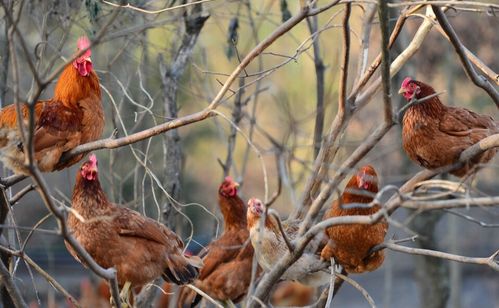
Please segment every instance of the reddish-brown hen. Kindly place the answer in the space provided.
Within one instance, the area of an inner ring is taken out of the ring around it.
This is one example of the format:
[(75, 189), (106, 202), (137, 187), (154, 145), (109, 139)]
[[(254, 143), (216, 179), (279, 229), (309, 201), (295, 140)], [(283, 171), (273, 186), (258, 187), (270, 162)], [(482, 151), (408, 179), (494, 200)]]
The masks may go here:
[[(384, 254), (382, 250), (369, 255), (368, 254), (371, 248), (383, 242), (388, 228), (386, 221), (382, 221), (371, 225), (365, 224), (348, 224), (332, 226), (326, 229), (326, 233), (330, 240), (326, 246), (322, 251), (321, 256), (323, 259), (328, 260), (333, 257), (348, 273), (361, 273), (367, 271), (373, 271), (381, 265), (384, 259)], [(376, 172), (372, 166), (368, 165), (361, 168), (349, 181), (340, 199), (333, 202), (332, 206), (325, 214), (324, 219), (334, 217), (354, 215), (370, 215), (377, 212), (380, 208), (378, 204), (368, 208), (352, 207), (356, 204), (364, 205), (370, 203), (373, 199), (374, 195), (378, 192), (378, 180)]]
[(271, 304), (276, 307), (298, 307), (309, 306), (313, 304), (314, 300), (314, 294), (315, 288), (293, 281), (282, 281), (277, 284), (271, 296)]
[[(191, 283), (198, 275), (197, 267), (201, 267), (201, 260), (196, 257), (185, 257), (182, 251), (183, 243), (177, 235), (165, 226), (150, 218), (143, 216), (137, 212), (109, 202), (101, 187), (98, 177), (97, 158), (91, 154), (89, 161), (85, 162), (77, 173), (72, 199), (72, 210), (68, 218), (67, 225), (76, 239), (100, 266), (107, 268), (114, 267), (117, 271), (118, 284), (122, 286), (128, 281), (133, 288), (139, 287), (161, 276), (167, 281), (177, 284)], [(66, 243), (68, 250), (77, 260), (81, 262), (73, 249)]]
[[(403, 120), (402, 142), (404, 150), (412, 160), (427, 169), (433, 169), (456, 163), (460, 155), (464, 150), (488, 136), (499, 133), (499, 125), (493, 118), (487, 115), (481, 115), (464, 108), (446, 106), (442, 104), (438, 95), (423, 102), (410, 106), (405, 113)], [(408, 100), (423, 98), (436, 93), (431, 86), (407, 77), (403, 82), (399, 91)], [(467, 164), (451, 173), (461, 177), (468, 173), (473, 165), (490, 161), (498, 150), (490, 149)]]
[[(96, 140), (101, 137), (104, 126), (104, 114), (101, 102), (101, 94), (99, 80), (92, 66), (91, 51), (87, 50), (84, 54), (75, 60), (64, 69), (55, 87), (53, 99), (43, 101), (37, 101), (35, 105), (35, 120), (34, 141), (35, 159), (41, 171), (48, 172), (63, 169), (76, 163), (82, 159), (84, 155), (79, 155), (65, 162), (59, 162), (61, 155), (81, 144)], [(10, 169), (19, 174), (28, 174), (22, 139), (18, 129), (16, 105), (12, 104), (0, 110), (0, 159)], [(23, 122), (27, 131), (29, 114), (27, 104), (21, 104)], [(88, 48), (90, 41), (84, 36), (78, 40), (77, 46), (80, 51)]]
[[(246, 206), (237, 193), (238, 184), (227, 176), (220, 186), (218, 192), (219, 204), (224, 220), (224, 229), (222, 235), (216, 240), (206, 247), (205, 255), (203, 258), (204, 265), (200, 272), (198, 279), (194, 283), (195, 285), (214, 299), (222, 301), (230, 300), (234, 302), (239, 302), (245, 295), (250, 284), (253, 253), (253, 248), (249, 241), (249, 233), (247, 229), (246, 212)], [(195, 292), (184, 288), (180, 300), (183, 305), (196, 304), (201, 298), (198, 296), (195, 300)]]

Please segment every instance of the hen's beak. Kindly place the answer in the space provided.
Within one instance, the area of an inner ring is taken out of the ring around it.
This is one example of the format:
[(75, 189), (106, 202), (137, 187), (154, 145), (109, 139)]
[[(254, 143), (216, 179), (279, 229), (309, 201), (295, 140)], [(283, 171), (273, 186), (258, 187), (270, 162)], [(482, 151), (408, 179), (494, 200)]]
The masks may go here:
[(235, 181), (233, 185), (235, 188), (239, 188), (240, 186), (240, 184), (236, 182)]
[(405, 88), (400, 88), (398, 92), (398, 94), (404, 94), (406, 92)]
[(93, 174), (95, 173), (95, 175), (98, 171), (98, 169), (95, 165), (95, 167), (91, 167), (87, 169), (87, 171)]

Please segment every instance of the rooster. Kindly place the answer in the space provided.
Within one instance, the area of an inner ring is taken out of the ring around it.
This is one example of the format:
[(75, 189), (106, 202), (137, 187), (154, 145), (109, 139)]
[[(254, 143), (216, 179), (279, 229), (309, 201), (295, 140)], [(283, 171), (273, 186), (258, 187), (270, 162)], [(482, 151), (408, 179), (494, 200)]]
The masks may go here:
[[(287, 221), (281, 224), (282, 230), (285, 234), (286, 238), (283, 235), (279, 226), (280, 222), (275, 211), (269, 210), (265, 218), (262, 231), (259, 227), (259, 221), (266, 211), (266, 206), (258, 198), (251, 198), (248, 202), (247, 219), (251, 242), (255, 249), (258, 262), (261, 267), (266, 271), (270, 271), (286, 252), (292, 248), (292, 242), (297, 238), (300, 221)], [(310, 251), (305, 251), (300, 258), (287, 269), (283, 274), (281, 278), (284, 280), (296, 280), (304, 284), (311, 286), (321, 286), (329, 282), (330, 273), (327, 269), (328, 264), (321, 261), (315, 251), (317, 244), (321, 241), (321, 237), (316, 237), (309, 246), (315, 248)]]
[[(167, 281), (177, 284), (185, 284), (194, 281), (198, 274), (198, 268), (202, 266), (201, 260), (197, 257), (187, 257), (182, 253), (183, 243), (177, 235), (165, 226), (150, 218), (143, 216), (137, 212), (114, 204), (108, 201), (106, 196), (101, 187), (98, 177), (98, 163), (95, 155), (91, 155), (88, 161), (83, 164), (77, 174), (72, 199), (72, 208), (67, 221), (67, 225), (75, 238), (100, 266), (107, 268), (114, 267), (117, 271), (118, 284), (126, 291), (121, 295), (126, 295), (129, 288), (137, 288), (161, 276)], [(66, 241), (66, 246), (73, 257), (81, 262), (73, 248)]]
[[(246, 214), (246, 206), (238, 195), (238, 188), (239, 184), (233, 181), (231, 177), (226, 177), (220, 186), (218, 192), (219, 205), (224, 219), (224, 229), (222, 234), (219, 238), (208, 245), (203, 259), (204, 265), (200, 272), (199, 276), (194, 284), (200, 289), (216, 300), (238, 302), (245, 296), (251, 280), (252, 260), (254, 251), (252, 246), (249, 241), (249, 233), (247, 229)], [(188, 306), (197, 304), (202, 297), (198, 294), (194, 300), (195, 293), (191, 290), (183, 288), (179, 301)]]
[[(464, 108), (445, 106), (437, 95), (423, 102), (414, 104), (407, 109), (403, 118), (402, 144), (405, 151), (411, 159), (423, 167), (429, 169), (434, 169), (458, 162), (461, 152), (486, 137), (499, 132), (499, 125), (492, 117), (478, 114)], [(431, 86), (407, 77), (403, 81), (399, 92), (408, 101), (419, 99), (436, 94)], [(460, 168), (451, 172), (455, 175), (461, 177), (468, 173), (472, 167), (478, 163), (486, 163), (493, 158), (497, 150), (490, 149)]]
[[(379, 267), (383, 262), (385, 253), (381, 250), (369, 255), (369, 252), (371, 248), (383, 242), (388, 228), (386, 221), (381, 221), (371, 225), (365, 224), (347, 224), (332, 226), (326, 229), (326, 233), (329, 238), (328, 244), (324, 247), (321, 253), (321, 259), (330, 260), (333, 256), (335, 261), (342, 266), (347, 273), (361, 273), (367, 271), (372, 271)], [(333, 202), (332, 207), (325, 213), (324, 219), (335, 217), (355, 215), (370, 215), (375, 213), (380, 209), (379, 205), (373, 205), (372, 207), (364, 208), (359, 207), (347, 208), (356, 204), (368, 204), (372, 201), (374, 196), (378, 191), (378, 180), (376, 172), (372, 166), (366, 165), (359, 170), (349, 181), (340, 199)]]
[[(49, 172), (59, 170), (70, 166), (81, 160), (84, 155), (78, 155), (64, 162), (60, 161), (61, 155), (81, 144), (96, 140), (101, 137), (104, 126), (104, 114), (101, 99), (101, 94), (98, 76), (93, 69), (90, 48), (79, 57), (65, 67), (55, 87), (53, 99), (36, 102), (34, 108), (34, 158), (42, 172)], [(24, 154), (23, 138), (20, 133), (17, 121), (16, 105), (12, 104), (0, 110), (0, 159), (4, 165), (18, 174), (28, 175), (27, 158)], [(23, 123), (26, 131), (28, 127), (29, 107), (25, 102), (21, 107)], [(87, 49), (90, 45), (88, 38), (83, 37), (78, 40), (77, 45), (79, 52)]]

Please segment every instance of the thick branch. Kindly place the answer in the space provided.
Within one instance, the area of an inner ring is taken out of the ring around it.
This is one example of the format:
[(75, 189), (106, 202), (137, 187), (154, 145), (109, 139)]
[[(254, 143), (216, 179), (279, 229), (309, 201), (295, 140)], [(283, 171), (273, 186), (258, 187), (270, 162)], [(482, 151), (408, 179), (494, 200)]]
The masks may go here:
[(393, 121), (392, 116), (391, 91), (390, 93), (391, 84), (390, 83), (390, 64), (388, 24), (389, 17), (388, 12), (387, 1), (383, 0), (379, 0), (379, 5), (378, 10), (380, 25), (382, 40), (381, 46), (382, 52), (382, 69), (381, 73), (382, 81), (383, 94), (385, 121), (389, 122)]
[(318, 20), (317, 16), (307, 18), (307, 23), (310, 34), (315, 37), (313, 39), (313, 43), (314, 63), (316, 78), (316, 114), (315, 121), (313, 142), (314, 146), (314, 159), (318, 154), (321, 146), (323, 129), (324, 125), (324, 112), (325, 108), (324, 103), (324, 75), (325, 67), (321, 57), (320, 50), (320, 42), (319, 37), (317, 32), (318, 28)]
[(456, 51), (467, 74), (474, 84), (486, 91), (495, 103), (499, 109), (499, 93), (493, 85), (485, 78), (477, 73), (474, 68), (470, 61), (466, 55), (466, 51), (462, 43), (454, 30), (450, 24), (447, 18), (440, 8), (436, 5), (432, 5), (433, 10), (438, 21), (440, 25), (445, 32), (448, 36), (451, 43)]

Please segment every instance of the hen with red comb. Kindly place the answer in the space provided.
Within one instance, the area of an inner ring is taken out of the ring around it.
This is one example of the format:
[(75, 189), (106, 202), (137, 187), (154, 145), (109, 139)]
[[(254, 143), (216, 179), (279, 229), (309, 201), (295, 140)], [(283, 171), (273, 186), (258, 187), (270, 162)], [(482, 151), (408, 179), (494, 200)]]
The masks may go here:
[[(348, 224), (332, 226), (326, 229), (326, 233), (329, 239), (328, 243), (321, 253), (321, 257), (326, 260), (333, 258), (349, 273), (360, 273), (374, 270), (382, 264), (384, 259), (384, 253), (382, 250), (369, 255), (370, 248), (383, 242), (389, 225), (384, 220), (371, 225), (367, 224)], [(334, 201), (331, 207), (325, 214), (324, 219), (335, 217), (355, 215), (370, 215), (376, 213), (381, 207), (376, 204), (370, 207), (364, 207), (371, 202), (378, 191), (378, 178), (375, 170), (371, 165), (367, 165), (360, 168), (351, 178), (347, 184), (344, 191), (339, 199)]]
[[(199, 278), (193, 284), (216, 300), (225, 301), (230, 300), (234, 302), (239, 302), (245, 295), (250, 284), (253, 253), (253, 248), (248, 240), (249, 233), (246, 227), (246, 206), (238, 195), (238, 190), (239, 184), (228, 175), (220, 185), (218, 191), (219, 206), (223, 217), (224, 225), (224, 229), (220, 237), (208, 245), (202, 253), (204, 265), (200, 272)], [(194, 306), (202, 298), (190, 289), (183, 288), (179, 300), (180, 305)]]
[[(52, 99), (35, 102), (35, 121), (34, 140), (35, 160), (40, 170), (44, 172), (49, 172), (69, 167), (82, 159), (84, 155), (78, 155), (66, 161), (60, 161), (61, 156), (79, 145), (97, 140), (101, 137), (104, 127), (104, 114), (101, 99), (101, 94), (99, 80), (93, 68), (90, 48), (83, 53), (83, 54), (67, 65), (61, 74), (55, 86), (54, 94)], [(4, 165), (18, 174), (29, 174), (29, 170), (22, 137), (18, 128), (15, 103), (4, 108), (0, 112), (0, 159)], [(83, 37), (77, 43), (78, 52), (90, 47), (90, 39)], [(29, 111), (27, 104), (21, 104), (23, 124), (27, 127)]]
[[(107, 268), (114, 267), (117, 271), (118, 284), (123, 287), (127, 282), (133, 288), (142, 286), (161, 276), (167, 281), (178, 284), (184, 284), (192, 282), (198, 276), (198, 268), (202, 266), (202, 261), (197, 257), (188, 257), (183, 254), (183, 242), (175, 233), (162, 224), (135, 211), (111, 203), (102, 189), (98, 175), (98, 162), (95, 155), (91, 155), (88, 161), (83, 164), (77, 173), (72, 198), (72, 210), (68, 216), (67, 225), (75, 238), (101, 267)], [(69, 252), (79, 261), (78, 254), (66, 243)]]
[[(491, 116), (478, 114), (465, 108), (447, 106), (442, 103), (437, 95), (425, 101), (411, 105), (407, 110), (403, 118), (402, 142), (404, 150), (411, 159), (424, 168), (433, 169), (456, 163), (464, 150), (483, 139), (499, 132), (499, 125)], [(430, 86), (422, 82), (406, 77), (403, 82), (399, 91), (408, 102), (435, 94), (435, 90)], [(497, 150), (490, 149), (451, 173), (460, 177), (465, 175), (477, 164), (482, 164), (492, 160)]]

